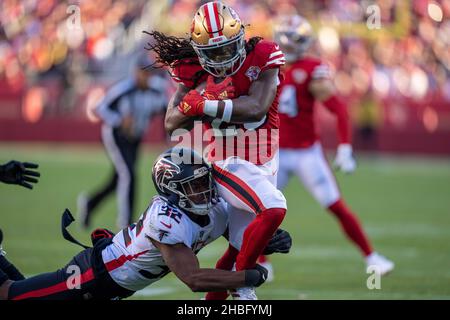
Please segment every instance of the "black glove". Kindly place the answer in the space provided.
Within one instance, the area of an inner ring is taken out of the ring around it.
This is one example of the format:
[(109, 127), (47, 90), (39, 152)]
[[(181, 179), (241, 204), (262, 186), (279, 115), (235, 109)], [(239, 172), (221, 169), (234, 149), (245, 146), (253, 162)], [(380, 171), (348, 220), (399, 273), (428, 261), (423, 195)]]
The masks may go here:
[(245, 286), (250, 287), (258, 287), (264, 283), (267, 279), (268, 275), (268, 270), (257, 263), (256, 266), (252, 269), (245, 270)]
[(30, 169), (34, 169), (38, 168), (38, 165), (33, 163), (15, 161), (13, 160), (4, 165), (0, 165), (0, 181), (9, 184), (15, 184), (20, 185), (29, 189), (33, 189), (33, 185), (30, 183), (36, 183), (39, 181), (35, 177), (39, 177), (40, 173), (34, 170), (27, 170)]
[(266, 247), (263, 252), (264, 255), (269, 255), (273, 253), (284, 253), (284, 254), (289, 252), (292, 245), (292, 239), (290, 235), (287, 231), (281, 229), (277, 229), (276, 233), (274, 235), (271, 239)]

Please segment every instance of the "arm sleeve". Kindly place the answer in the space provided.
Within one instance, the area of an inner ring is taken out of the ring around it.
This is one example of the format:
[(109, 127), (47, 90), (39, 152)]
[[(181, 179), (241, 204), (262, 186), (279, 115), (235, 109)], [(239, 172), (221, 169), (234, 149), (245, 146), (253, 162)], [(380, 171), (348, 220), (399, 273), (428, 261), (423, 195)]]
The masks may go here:
[(327, 79), (331, 79), (332, 77), (332, 72), (330, 67), (328, 64), (321, 62), (319, 62), (319, 64), (315, 66), (311, 73), (311, 79), (314, 80)]
[(351, 129), (349, 116), (348, 112), (347, 107), (342, 100), (338, 97), (334, 95), (327, 100), (323, 102), (324, 106), (329, 110), (336, 115), (337, 119), (337, 125), (339, 144), (351, 144)]
[(110, 109), (108, 103), (104, 99), (96, 108), (95, 110), (97, 115), (101, 118), (103, 122), (112, 127), (118, 127), (120, 124), (122, 120), (121, 115), (117, 112), (114, 111)]
[(118, 127), (122, 121), (122, 117), (120, 113), (116, 111), (111, 109), (111, 104), (117, 99), (131, 88), (134, 82), (126, 78), (125, 80), (121, 81), (109, 89), (104, 97), (95, 110), (96, 114), (101, 118), (103, 122), (112, 127)]
[(129, 101), (128, 97), (122, 97), (118, 102), (118, 110), (121, 117), (130, 115), (131, 113), (131, 108), (130, 99)]

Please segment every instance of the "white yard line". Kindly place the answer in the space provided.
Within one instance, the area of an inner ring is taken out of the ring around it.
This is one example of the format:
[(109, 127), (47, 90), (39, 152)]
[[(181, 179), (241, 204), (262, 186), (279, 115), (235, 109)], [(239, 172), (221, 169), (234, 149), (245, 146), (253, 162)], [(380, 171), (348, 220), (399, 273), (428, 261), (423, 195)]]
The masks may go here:
[(164, 287), (154, 288), (148, 287), (146, 288), (136, 292), (133, 296), (140, 297), (147, 297), (158, 296), (162, 295), (171, 294), (179, 290), (173, 287)]

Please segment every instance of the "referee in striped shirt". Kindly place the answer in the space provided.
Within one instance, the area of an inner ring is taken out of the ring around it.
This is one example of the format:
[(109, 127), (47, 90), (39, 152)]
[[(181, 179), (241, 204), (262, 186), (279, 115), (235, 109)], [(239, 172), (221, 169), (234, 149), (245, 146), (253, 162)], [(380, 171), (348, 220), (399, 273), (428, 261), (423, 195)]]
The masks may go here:
[(151, 68), (142, 69), (147, 66), (153, 63), (147, 55), (143, 55), (138, 58), (133, 75), (112, 86), (96, 109), (97, 114), (103, 122), (102, 129), (102, 139), (108, 155), (113, 165), (113, 171), (108, 182), (96, 191), (87, 196), (84, 192), (78, 198), (78, 212), (83, 228), (88, 228), (94, 211), (113, 191), (117, 191), (118, 212), (117, 227), (122, 230), (132, 222), (135, 196), (135, 167), (140, 143), (152, 116), (159, 113), (164, 113), (168, 102), (167, 90), (168, 80), (162, 75), (158, 74)]

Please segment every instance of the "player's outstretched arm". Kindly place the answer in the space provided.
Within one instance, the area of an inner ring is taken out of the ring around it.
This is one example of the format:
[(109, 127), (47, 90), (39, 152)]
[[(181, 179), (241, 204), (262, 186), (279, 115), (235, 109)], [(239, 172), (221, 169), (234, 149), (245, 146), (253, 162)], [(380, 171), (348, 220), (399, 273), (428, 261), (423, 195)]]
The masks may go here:
[(175, 129), (181, 128), (188, 129), (188, 130), (192, 129), (194, 124), (195, 118), (187, 116), (180, 112), (177, 107), (183, 99), (183, 97), (191, 90), (185, 86), (179, 83), (176, 91), (169, 102), (165, 117), (165, 128), (168, 134), (172, 134)]
[(333, 83), (331, 79), (325, 78), (327, 79), (320, 79), (312, 80), (309, 87), (309, 90), (316, 99), (321, 102), (331, 112), (336, 115), (337, 121), (338, 136), (340, 144), (350, 144), (351, 140), (350, 120), (348, 112), (347, 107), (343, 101), (336, 94), (336, 90)]
[(259, 266), (254, 269), (235, 272), (216, 269), (210, 269), (200, 268), (198, 260), (196, 256), (192, 250), (183, 244), (168, 245), (160, 243), (152, 239), (152, 241), (159, 249), (167, 265), (172, 272), (194, 292), (220, 291), (248, 286), (258, 286), (265, 282), (267, 275), (267, 270)]
[(331, 79), (327, 78), (319, 79), (311, 81), (309, 88), (310, 91), (316, 99), (322, 102), (327, 109), (336, 115), (337, 120), (337, 124), (339, 144), (336, 157), (334, 164), (335, 167), (345, 173), (352, 173), (356, 168), (356, 163), (353, 157), (353, 152), (351, 144), (351, 129), (350, 120), (347, 107), (343, 101), (336, 95), (336, 91)]

